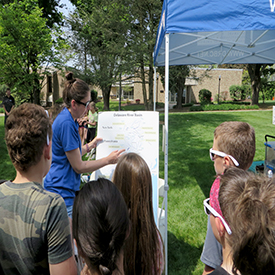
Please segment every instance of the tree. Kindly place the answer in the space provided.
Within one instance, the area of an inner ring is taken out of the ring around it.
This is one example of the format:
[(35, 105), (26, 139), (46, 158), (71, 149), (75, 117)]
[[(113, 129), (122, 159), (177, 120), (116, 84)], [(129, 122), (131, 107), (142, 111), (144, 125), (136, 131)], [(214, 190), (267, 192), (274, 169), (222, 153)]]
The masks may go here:
[(43, 79), (48, 72), (47, 68), (50, 64), (55, 66), (59, 65), (58, 52), (63, 46), (63, 44), (59, 40), (53, 41), (52, 32), (47, 26), (47, 20), (43, 17), (42, 9), (39, 8), (37, 0), (26, 0), (22, 1), (15, 1), (0, 7), (0, 44), (1, 48), (0, 55), (0, 82), (16, 88), (17, 95), (24, 101), (29, 101), (40, 105), (40, 92)]
[(251, 104), (254, 105), (258, 105), (259, 95), (259, 94), (261, 87), (261, 79), (268, 64), (223, 64), (225, 65), (221, 65), (218, 67), (234, 68), (238, 68), (247, 69), (247, 70), (249, 74), (251, 87), (252, 89), (252, 100)]
[(261, 83), (261, 76), (264, 69), (266, 68), (267, 64), (248, 64), (247, 67), (251, 82), (252, 92), (252, 105), (258, 104), (259, 95)]
[[(186, 65), (183, 65), (179, 66), (170, 66), (169, 69), (169, 90), (173, 93), (177, 93), (177, 109), (181, 109), (182, 107), (182, 103), (183, 89), (184, 91), (186, 77), (190, 75), (190, 67)], [(165, 85), (165, 68), (163, 67), (158, 67), (157, 71), (160, 73), (162, 83)]]
[[(38, 0), (39, 9), (40, 8), (41, 8), (43, 12), (43, 15), (42, 15), (47, 21), (47, 25), (50, 29), (51, 28), (56, 24), (60, 25), (63, 21), (62, 15), (58, 10), (58, 8), (62, 8), (63, 6), (64, 5), (60, 4), (60, 0)], [(9, 4), (15, 2), (14, 0), (0, 0), (0, 5), (5, 6), (3, 5)]]
[[(141, 79), (143, 94), (144, 105), (146, 110), (153, 110), (153, 58), (152, 54), (154, 49), (158, 25), (162, 7), (162, 0), (138, 0), (132, 1), (132, 0), (128, 2), (129, 8), (129, 17), (128, 26), (129, 32), (127, 38), (127, 49), (134, 65), (132, 68), (135, 69), (134, 74)], [(148, 92), (146, 89), (146, 85), (148, 82)]]
[[(112, 84), (115, 84), (118, 79), (119, 74), (123, 73), (125, 64), (124, 59), (125, 37), (127, 33), (125, 18), (127, 15), (125, 6), (118, 1), (100, 1), (95, 0), (91, 1), (72, 1), (77, 8), (74, 14), (70, 17), (68, 21), (73, 31), (73, 35), (71, 38), (71, 46), (75, 51), (79, 61), (75, 65), (82, 73), (85, 80), (89, 83), (99, 86), (103, 92), (104, 106), (104, 110), (109, 110), (109, 100)], [(80, 63), (82, 59), (82, 64)]]
[[(146, 109), (153, 109), (153, 62), (152, 53), (154, 48), (158, 24), (161, 11), (162, 1), (144, 0), (127, 1), (115, 0), (109, 1), (89, 0), (72, 0), (71, 2), (77, 6), (80, 17), (76, 23), (82, 23), (81, 35), (75, 34), (75, 36), (85, 38), (90, 47), (88, 50), (87, 62), (88, 75), (90, 75), (93, 82), (100, 86), (103, 92), (104, 104), (105, 109), (109, 109), (109, 97), (112, 84), (118, 80), (119, 74), (127, 75), (128, 78), (138, 78), (142, 84), (144, 103)], [(146, 89), (146, 83), (149, 87), (148, 92)], [(82, 53), (86, 52), (83, 47)], [(85, 74), (87, 76), (87, 69)]]

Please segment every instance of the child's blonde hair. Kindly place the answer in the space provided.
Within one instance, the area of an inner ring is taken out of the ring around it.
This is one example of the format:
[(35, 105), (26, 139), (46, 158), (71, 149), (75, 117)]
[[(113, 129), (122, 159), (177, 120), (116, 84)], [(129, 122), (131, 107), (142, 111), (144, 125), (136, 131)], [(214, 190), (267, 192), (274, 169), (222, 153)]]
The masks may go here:
[(217, 143), (218, 150), (230, 155), (234, 157), (239, 163), (238, 169), (239, 168), (246, 170), (251, 166), (255, 153), (255, 133), (254, 128), (249, 125), (249, 124), (245, 122), (234, 121), (222, 122), (215, 130), (214, 133), (214, 137)]

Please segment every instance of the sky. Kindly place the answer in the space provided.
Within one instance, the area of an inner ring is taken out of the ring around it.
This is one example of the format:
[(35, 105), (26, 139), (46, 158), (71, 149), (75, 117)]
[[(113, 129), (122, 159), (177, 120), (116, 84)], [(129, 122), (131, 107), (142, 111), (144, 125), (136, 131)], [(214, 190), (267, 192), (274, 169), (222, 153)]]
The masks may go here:
[(66, 17), (69, 13), (69, 12), (73, 10), (74, 8), (73, 4), (68, 0), (61, 0), (60, 3), (60, 4), (64, 4), (65, 5), (64, 8), (61, 9), (61, 10), (64, 14)]

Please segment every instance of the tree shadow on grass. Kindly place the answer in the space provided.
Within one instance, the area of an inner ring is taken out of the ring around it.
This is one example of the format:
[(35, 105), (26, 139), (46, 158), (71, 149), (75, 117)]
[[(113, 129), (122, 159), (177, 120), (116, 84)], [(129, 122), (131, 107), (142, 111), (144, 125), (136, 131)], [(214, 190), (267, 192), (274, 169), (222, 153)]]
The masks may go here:
[[(220, 124), (225, 121), (239, 120), (239, 117), (234, 117), (234, 113), (199, 113), (195, 114), (191, 113), (187, 113), (183, 114), (177, 114), (169, 115), (169, 178), (173, 188), (182, 188), (183, 185), (191, 183), (187, 178), (195, 178), (196, 182), (200, 187), (205, 196), (208, 197), (209, 195), (210, 188), (215, 177), (215, 171), (212, 162), (209, 157), (209, 150), (212, 146), (213, 142), (213, 134), (216, 127)], [(172, 171), (178, 171), (175, 173)]]
[(192, 274), (196, 267), (201, 254), (202, 248), (202, 246), (197, 248), (198, 247), (190, 246), (187, 242), (186, 244), (183, 240), (177, 239), (177, 238), (174, 234), (168, 231), (168, 271), (169, 275), (171, 275), (176, 274), (174, 275), (182, 274), (187, 275)]

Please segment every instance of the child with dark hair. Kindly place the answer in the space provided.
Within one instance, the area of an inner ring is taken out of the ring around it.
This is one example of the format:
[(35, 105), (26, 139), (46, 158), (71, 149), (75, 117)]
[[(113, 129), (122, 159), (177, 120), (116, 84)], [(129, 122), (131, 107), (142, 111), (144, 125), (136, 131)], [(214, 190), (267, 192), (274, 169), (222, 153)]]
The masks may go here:
[(221, 266), (216, 268), (211, 274), (232, 274), (236, 275), (275, 274), (275, 203), (275, 184), (274, 180), (264, 176), (260, 176), (243, 170), (232, 167), (226, 170), (224, 174), (221, 176), (219, 194), (218, 196), (210, 196), (210, 204), (204, 203), (205, 207), (210, 213), (210, 219), (214, 234), (217, 239), (221, 244), (223, 249), (223, 262)]
[[(220, 183), (220, 174), (221, 176), (226, 168), (231, 167), (236, 167), (240, 169), (247, 170), (252, 164), (255, 152), (255, 131), (247, 122), (230, 121), (228, 122), (224, 122), (217, 127), (214, 132), (213, 146), (210, 150), (210, 157), (214, 164), (215, 171), (217, 176), (211, 187), (210, 196), (218, 192)], [(220, 244), (216, 239), (213, 233), (209, 219), (208, 218), (207, 233), (201, 257), (201, 261), (205, 264), (203, 275), (205, 275), (213, 271), (217, 267), (221, 265), (223, 261), (222, 252), (222, 248)]]
[(57, 194), (45, 191), (42, 186), (42, 180), (49, 170), (51, 164), (52, 150), (51, 152), (52, 138), (52, 131), (50, 119), (43, 108), (34, 104), (25, 103), (12, 111), (8, 118), (6, 123), (5, 136), (7, 148), (12, 162), (16, 170), (16, 176), (14, 180), (5, 182), (0, 185), (0, 211), (1, 215), (0, 232), (0, 274), (70, 274), (74, 275), (77, 273), (72, 251), (71, 240), (70, 227), (65, 205), (64, 200)]
[(90, 274), (98, 275), (117, 274), (124, 275), (123, 264), (123, 246), (130, 229), (130, 224), (127, 207), (121, 194), (115, 185), (107, 179), (100, 178), (96, 181), (87, 182), (76, 196), (73, 209), (73, 237), (75, 238), (79, 253), (85, 261), (86, 265), (81, 274)]
[(152, 185), (151, 174), (148, 166), (144, 159), (135, 153), (129, 153), (122, 155), (116, 167), (113, 178), (113, 181), (121, 192), (124, 198), (130, 214), (131, 225), (132, 225), (130, 234), (125, 244), (124, 264), (125, 274), (142, 275), (152, 274), (157, 275), (162, 273), (164, 269), (164, 261), (163, 244), (160, 233), (156, 226), (153, 213), (152, 196)]

